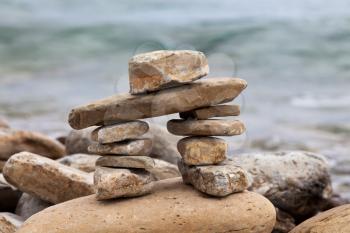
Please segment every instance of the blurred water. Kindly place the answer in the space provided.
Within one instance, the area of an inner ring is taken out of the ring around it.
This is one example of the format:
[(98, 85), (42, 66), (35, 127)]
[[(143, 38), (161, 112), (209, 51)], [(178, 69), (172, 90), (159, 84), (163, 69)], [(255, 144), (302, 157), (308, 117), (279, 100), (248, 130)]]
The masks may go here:
[[(253, 148), (271, 150), (286, 149), (307, 149), (327, 155), (333, 167), (348, 161), (350, 126), (350, 2), (346, 0), (327, 1), (323, 0), (298, 0), (290, 1), (272, 0), (248, 1), (229, 0), (175, 1), (170, 2), (157, 0), (116, 1), (108, 0), (79, 1), (56, 0), (0, 0), (0, 115), (6, 116), (14, 127), (40, 131), (53, 135), (65, 133), (69, 128), (66, 122), (69, 110), (77, 105), (118, 92), (128, 91), (127, 60), (135, 53), (159, 49), (195, 49), (205, 52), (209, 58), (211, 76), (224, 75), (237, 75), (247, 80), (250, 86), (236, 102), (243, 104), (243, 119), (247, 126), (247, 133), (232, 153)], [(344, 181), (339, 184), (339, 190), (343, 190)]]

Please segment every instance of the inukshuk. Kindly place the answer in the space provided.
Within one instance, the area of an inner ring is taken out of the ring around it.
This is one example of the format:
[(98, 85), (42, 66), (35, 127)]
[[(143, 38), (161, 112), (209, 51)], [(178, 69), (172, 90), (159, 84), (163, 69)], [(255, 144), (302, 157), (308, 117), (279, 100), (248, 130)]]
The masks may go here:
[(154, 165), (152, 158), (148, 157), (152, 149), (152, 140), (142, 137), (148, 130), (148, 123), (138, 120), (176, 113), (180, 113), (181, 120), (171, 120), (168, 124), (168, 130), (172, 133), (179, 135), (192, 136), (182, 139), (178, 144), (178, 148), (183, 159), (179, 163), (179, 167), (185, 182), (191, 184), (197, 189), (208, 194), (216, 196), (223, 196), (236, 192), (243, 191), (247, 186), (247, 179), (244, 171), (240, 167), (227, 166), (222, 162), (226, 159), (227, 145), (224, 140), (209, 136), (227, 136), (238, 135), (244, 131), (244, 126), (240, 121), (208, 119), (213, 117), (234, 116), (239, 114), (239, 107), (234, 105), (218, 105), (232, 101), (247, 85), (244, 80), (236, 78), (215, 78), (195, 81), (209, 74), (209, 70), (207, 60), (204, 54), (199, 51), (158, 51), (136, 55), (129, 62), (129, 72), (130, 94), (119, 94), (73, 109), (69, 116), (69, 124), (76, 129), (81, 129), (95, 125), (101, 125), (92, 133), (92, 137), (96, 142), (90, 146), (89, 150), (94, 153), (104, 155), (98, 160), (94, 180), (97, 192), (97, 198), (101, 200), (122, 197), (138, 196), (151, 192), (153, 179), (149, 171)]

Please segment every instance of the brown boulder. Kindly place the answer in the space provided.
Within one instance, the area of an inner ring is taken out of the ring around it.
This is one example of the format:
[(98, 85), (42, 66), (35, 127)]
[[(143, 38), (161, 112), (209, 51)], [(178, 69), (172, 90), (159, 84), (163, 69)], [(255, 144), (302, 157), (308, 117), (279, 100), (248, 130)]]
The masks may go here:
[(247, 191), (223, 198), (211, 198), (182, 183), (181, 179), (176, 178), (156, 182), (155, 190), (152, 194), (136, 198), (126, 199), (118, 199), (106, 202), (97, 201), (94, 196), (80, 198), (51, 207), (33, 216), (26, 221), (18, 233), (74, 233), (78, 232), (91, 233), (176, 233), (180, 232), (193, 233), (231, 232), (244, 233), (250, 232), (265, 233), (270, 233), (275, 223), (275, 210), (272, 204), (261, 195)]

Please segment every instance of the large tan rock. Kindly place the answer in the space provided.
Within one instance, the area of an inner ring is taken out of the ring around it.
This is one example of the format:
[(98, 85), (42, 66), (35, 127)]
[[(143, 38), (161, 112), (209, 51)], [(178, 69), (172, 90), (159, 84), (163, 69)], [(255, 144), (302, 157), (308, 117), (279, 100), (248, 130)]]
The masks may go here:
[(23, 220), (21, 217), (11, 213), (4, 212), (0, 212), (0, 232), (3, 233), (15, 233), (18, 228), (23, 224)]
[(174, 119), (167, 122), (167, 128), (169, 132), (176, 135), (189, 136), (233, 136), (242, 134), (245, 130), (245, 126), (241, 121), (235, 120), (224, 120), (220, 119), (216, 120), (211, 119), (209, 120), (182, 120)]
[(289, 151), (285, 152), (248, 153), (237, 156), (233, 156), (227, 163), (240, 166), (247, 171), (249, 182), (249, 190), (260, 193), (266, 197), (278, 208), (296, 217), (301, 218), (315, 214), (321, 209), (326, 200), (330, 199), (332, 196), (331, 180), (326, 161), (323, 156), (314, 153), (302, 151)]
[(87, 173), (81, 171), (61, 164), (59, 162), (28, 152), (22, 152), (12, 156), (7, 162), (3, 170), (4, 177), (8, 182), (22, 191), (35, 196), (41, 199), (55, 204), (94, 193), (94, 189), (92, 176)]
[(108, 144), (92, 143), (89, 147), (88, 149), (90, 153), (93, 153), (101, 155), (106, 155), (110, 154), (117, 155), (121, 155), (142, 156), (147, 156), (151, 153), (152, 149), (152, 140), (150, 139), (133, 139), (135, 140), (131, 140), (114, 143)]
[(65, 155), (65, 148), (62, 144), (57, 141), (46, 136), (40, 133), (25, 131), (20, 131), (9, 129), (0, 130), (0, 160), (7, 160), (10, 156), (19, 152), (26, 151), (42, 155), (43, 156), (55, 159), (59, 158)]
[(65, 140), (66, 152), (68, 155), (75, 154), (89, 154), (88, 150), (88, 146), (93, 142), (91, 136), (92, 132), (97, 128), (95, 127), (90, 127), (85, 129), (79, 130), (71, 130), (70, 132), (67, 136)]
[(345, 233), (350, 232), (350, 204), (340, 206), (321, 213), (303, 222), (293, 229), (290, 233)]
[(270, 233), (275, 223), (275, 210), (272, 204), (261, 195), (247, 191), (223, 198), (211, 198), (198, 192), (191, 187), (183, 184), (180, 178), (161, 181), (155, 183), (155, 191), (151, 194), (137, 198), (125, 199), (118, 199), (106, 202), (97, 201), (94, 196), (84, 197), (54, 206), (44, 210), (28, 219), (17, 233), (74, 233), (78, 232), (91, 233), (175, 233), (181, 232), (192, 233), (232, 232), (243, 233), (253, 232), (260, 233)]
[(30, 195), (24, 192), (18, 202), (15, 212), (18, 216), (20, 216), (25, 220), (32, 216), (33, 215), (53, 205), (34, 196)]
[(247, 189), (248, 185), (248, 181), (246, 172), (241, 168), (237, 166), (231, 165), (222, 164), (218, 165), (198, 166), (190, 166), (186, 165), (183, 161), (179, 161), (178, 166), (183, 178), (183, 180), (185, 183), (193, 185), (196, 189), (204, 193), (214, 196), (219, 197), (223, 197), (229, 195), (233, 193), (241, 192)]
[(196, 51), (185, 50), (171, 51), (162, 50), (140, 54), (133, 57), (129, 60), (129, 71), (130, 93), (134, 94), (138, 94), (153, 91), (185, 84), (198, 79), (208, 74), (209, 70), (207, 59), (203, 53)]
[(246, 81), (236, 78), (214, 78), (196, 82), (183, 86), (159, 91), (155, 93), (144, 95), (136, 95), (124, 94), (112, 96), (108, 98), (96, 101), (87, 105), (75, 108), (69, 113), (69, 123), (73, 129), (82, 129), (94, 125), (101, 124), (105, 121), (118, 121), (140, 119), (159, 116), (186, 111), (202, 107), (214, 105), (231, 101), (245, 89), (247, 85)]
[(147, 194), (151, 192), (153, 187), (153, 179), (150, 173), (145, 170), (141, 169), (130, 169), (99, 167), (97, 167), (94, 176), (94, 183), (96, 187), (96, 198), (99, 200), (106, 200), (121, 197), (134, 197), (143, 195)]
[(127, 122), (115, 124), (107, 126), (103, 126), (98, 128), (92, 132), (92, 140), (97, 141), (102, 144), (117, 142), (122, 141), (129, 139), (134, 139), (139, 137), (143, 135), (148, 131), (149, 127), (147, 123), (143, 121), (129, 121), (131, 122)]
[(183, 112), (179, 114), (182, 119), (190, 119), (188, 118), (194, 119), (203, 120), (215, 117), (219, 117), (238, 116), (240, 113), (240, 106), (238, 105), (218, 105), (216, 106), (211, 106), (203, 108), (197, 109), (192, 110), (187, 112)]
[(59, 159), (56, 161), (64, 165), (74, 168), (78, 169), (85, 172), (94, 172), (95, 170), (95, 166), (97, 159), (101, 157), (100, 155), (86, 154), (72, 154), (74, 155), (69, 155)]
[(209, 137), (186, 137), (179, 141), (177, 146), (180, 153), (182, 157), (184, 162), (188, 165), (206, 165), (217, 164), (225, 160), (228, 146), (225, 140), (219, 138)]

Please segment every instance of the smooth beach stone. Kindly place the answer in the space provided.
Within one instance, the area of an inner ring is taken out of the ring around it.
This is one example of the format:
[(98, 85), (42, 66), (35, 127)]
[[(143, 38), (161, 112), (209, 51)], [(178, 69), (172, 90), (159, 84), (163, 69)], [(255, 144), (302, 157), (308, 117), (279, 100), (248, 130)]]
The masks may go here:
[(154, 158), (153, 158), (155, 165), (153, 168), (147, 169), (152, 175), (153, 176), (155, 180), (160, 180), (178, 177), (182, 176), (181, 175), (178, 169), (177, 165), (172, 164), (166, 161)]
[(208, 74), (209, 72), (209, 68), (207, 60), (204, 54), (198, 51), (182, 50), (175, 51), (161, 50), (136, 55), (129, 60), (129, 73), (130, 93), (137, 94), (154, 91), (162, 89), (181, 85), (192, 82)]
[(7, 160), (11, 156), (19, 152), (26, 151), (42, 155), (43, 156), (55, 159), (65, 156), (65, 148), (62, 144), (55, 140), (50, 138), (47, 136), (40, 133), (34, 132), (25, 131), (8, 129), (0, 130), (0, 160)]
[(16, 215), (12, 213), (4, 212), (0, 212), (0, 232), (3, 233), (15, 233), (19, 227), (23, 224), (23, 219), (19, 216)]
[(60, 204), (46, 209), (27, 220), (17, 233), (75, 233), (79, 232), (90, 233), (176, 233), (182, 232), (193, 233), (233, 232), (238, 233), (270, 233), (275, 223), (276, 216), (274, 206), (265, 198), (259, 194), (247, 191), (223, 198), (211, 198), (198, 192), (191, 187), (182, 183), (181, 179), (177, 178), (155, 182), (154, 192), (148, 195), (136, 198), (110, 200), (106, 202), (97, 201), (95, 196), (84, 197)]
[(96, 189), (96, 198), (99, 200), (106, 200), (121, 197), (133, 197), (145, 195), (151, 192), (153, 187), (153, 180), (150, 173), (142, 169), (127, 169), (117, 168), (97, 167), (94, 176), (94, 182)]
[(153, 159), (149, 157), (145, 156), (103, 156), (96, 161), (96, 166), (108, 167), (117, 168), (135, 168), (146, 169), (150, 169), (155, 167), (155, 163)]
[(17, 189), (9, 184), (4, 178), (2, 173), (0, 173), (0, 210), (2, 211), (13, 212), (15, 209), (18, 201), (22, 194), (22, 192)]
[(182, 119), (190, 119), (188, 118), (194, 119), (203, 120), (215, 117), (219, 117), (238, 116), (240, 113), (240, 106), (238, 105), (219, 105), (215, 106), (211, 106), (203, 108), (191, 110), (192, 111), (182, 112), (179, 114)]
[(159, 124), (151, 124), (150, 126), (150, 130), (143, 136), (152, 140), (153, 144), (152, 152), (150, 156), (154, 158), (156, 158), (167, 161), (168, 162), (177, 165), (178, 160), (182, 158), (181, 157), (177, 149), (177, 143), (181, 138), (182, 137), (171, 134), (167, 131), (166, 127)]
[(66, 149), (66, 153), (69, 155), (74, 154), (89, 154), (88, 149), (88, 147), (93, 141), (91, 137), (92, 132), (98, 127), (93, 126), (95, 127), (91, 127), (79, 130), (71, 130), (67, 136), (65, 142)]
[(72, 155), (66, 156), (57, 160), (56, 161), (62, 164), (73, 168), (78, 169), (85, 172), (94, 172), (95, 170), (95, 166), (97, 159), (101, 157), (100, 155), (86, 154), (74, 154)]
[(101, 155), (120, 155), (141, 156), (147, 156), (151, 153), (152, 149), (152, 141), (153, 140), (149, 139), (144, 138), (146, 139), (136, 139), (115, 143), (109, 144), (105, 144), (93, 143), (90, 145), (88, 149), (90, 153), (93, 153)]
[(42, 200), (36, 197), (26, 193), (23, 193), (21, 197), (18, 202), (15, 212), (18, 216), (20, 216), (25, 220), (32, 216), (33, 215), (53, 205), (53, 204), (50, 203)]
[(108, 126), (103, 126), (98, 128), (92, 132), (92, 139), (102, 144), (117, 142), (123, 141), (129, 139), (134, 139), (143, 135), (148, 131), (149, 127), (147, 123), (143, 121), (132, 121), (130, 122), (120, 123)]
[(303, 222), (293, 229), (290, 233), (345, 233), (350, 232), (350, 204), (346, 204), (348, 205), (343, 205), (329, 210), (321, 213)]
[(210, 79), (202, 80), (182, 86), (159, 91), (154, 93), (139, 95), (124, 94), (116, 95), (90, 103), (90, 104), (72, 109), (69, 115), (69, 123), (72, 128), (77, 129), (82, 129), (91, 126), (103, 123), (105, 121), (128, 121), (166, 115), (174, 113), (183, 112), (202, 107), (210, 106), (231, 101), (243, 91), (247, 87), (247, 82), (241, 79), (235, 78), (212, 78)]
[(179, 151), (182, 157), (184, 162), (188, 165), (206, 165), (217, 164), (225, 160), (228, 146), (225, 140), (219, 138), (209, 137), (187, 137), (180, 140), (177, 145)]
[(249, 190), (262, 194), (270, 200), (275, 206), (284, 211), (299, 219), (313, 215), (320, 211), (324, 205), (332, 196), (332, 191), (331, 180), (326, 161), (324, 157), (318, 154), (302, 151), (288, 151), (284, 152), (247, 153), (233, 156), (224, 163), (240, 166), (247, 171), (249, 182)]
[(167, 122), (167, 128), (169, 132), (176, 135), (189, 136), (231, 136), (238, 135), (242, 134), (245, 130), (245, 126), (241, 121), (235, 120), (212, 120), (214, 119), (208, 120), (182, 120), (174, 119)]
[(196, 189), (204, 193), (214, 196), (219, 197), (223, 197), (233, 193), (241, 192), (247, 189), (248, 185), (248, 181), (246, 173), (243, 169), (237, 166), (231, 165), (220, 165), (198, 166), (190, 166), (186, 165), (183, 161), (179, 161), (178, 166), (183, 178), (183, 181), (188, 184), (192, 184)]
[(83, 196), (89, 195), (94, 193), (94, 189), (92, 176), (87, 173), (81, 171), (61, 164), (59, 162), (28, 152), (22, 152), (12, 156), (7, 162), (3, 170), (3, 175), (8, 182), (22, 191), (37, 197), (41, 199), (55, 204)]

